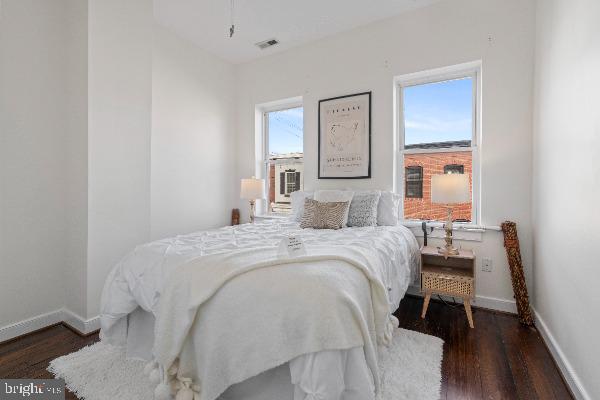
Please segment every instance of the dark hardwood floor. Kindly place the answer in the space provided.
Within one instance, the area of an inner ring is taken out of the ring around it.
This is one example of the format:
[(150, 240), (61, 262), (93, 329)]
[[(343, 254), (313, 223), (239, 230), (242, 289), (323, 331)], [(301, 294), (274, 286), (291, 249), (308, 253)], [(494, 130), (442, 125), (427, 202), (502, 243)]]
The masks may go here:
[[(24, 378), (39, 379), (54, 378), (47, 370), (50, 361), (59, 356), (70, 353), (100, 340), (97, 333), (84, 337), (79, 335), (64, 325), (59, 324), (21, 337), (4, 343), (0, 344), (0, 378)], [(73, 400), (78, 399), (71, 393), (67, 392), (66, 399)]]
[(399, 309), (396, 313), (401, 327), (440, 337), (445, 341), (442, 371), (442, 387), (441, 400), (450, 399), (515, 399), (532, 400), (573, 399), (537, 329), (521, 326), (514, 315), (482, 309), (473, 308), (475, 329), (469, 328), (463, 306), (453, 307), (432, 299), (425, 320), (420, 318), (423, 300), (417, 297), (407, 296), (402, 301)]
[[(406, 296), (396, 314), (400, 321), (401, 327), (440, 337), (445, 341), (442, 371), (442, 388), (441, 399), (518, 399), (531, 400), (572, 399), (570, 394), (555, 364), (537, 331), (531, 328), (522, 327), (515, 316), (482, 309), (474, 309), (475, 329), (469, 329), (463, 307), (454, 308), (432, 299), (426, 320), (419, 318), (423, 299)], [(0, 345), (0, 378), (52, 378), (46, 369), (50, 361), (56, 357), (77, 350), (98, 340), (98, 334), (82, 337), (63, 325), (57, 325)], [(76, 399), (70, 392), (66, 399)]]

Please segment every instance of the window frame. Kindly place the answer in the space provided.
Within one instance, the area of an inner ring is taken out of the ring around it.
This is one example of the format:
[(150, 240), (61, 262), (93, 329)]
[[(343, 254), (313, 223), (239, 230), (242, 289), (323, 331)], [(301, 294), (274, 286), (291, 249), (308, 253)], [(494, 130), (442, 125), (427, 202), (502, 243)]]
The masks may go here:
[[(257, 143), (255, 155), (257, 160), (255, 176), (265, 179), (265, 186), (267, 199), (263, 200), (258, 200), (256, 205), (257, 215), (284, 216), (289, 214), (272, 212), (270, 206), (268, 199), (269, 189), (269, 174), (268, 169), (270, 164), (285, 164), (291, 161), (297, 161), (299, 158), (285, 158), (274, 160), (269, 160), (269, 133), (268, 114), (272, 112), (282, 111), (295, 108), (304, 107), (302, 97), (295, 97), (287, 99), (257, 105), (255, 113), (257, 122), (255, 139)], [(304, 156), (301, 163), (304, 164)]]
[[(458, 223), (469, 226), (479, 226), (481, 222), (480, 203), (481, 196), (480, 189), (480, 176), (479, 145), (481, 138), (481, 61), (475, 61), (461, 64), (398, 76), (394, 78), (394, 123), (395, 129), (394, 142), (394, 172), (395, 176), (394, 183), (394, 192), (401, 194), (400, 199), (401, 221), (406, 224), (414, 223), (418, 220), (404, 220), (405, 182), (404, 159), (405, 154), (460, 152), (471, 152), (472, 156), (472, 208), (471, 223)], [(404, 88), (408, 87), (459, 79), (471, 77), (473, 83), (472, 102), (472, 127), (471, 146), (467, 147), (454, 146), (445, 148), (425, 149), (405, 149), (404, 102), (403, 103)]]

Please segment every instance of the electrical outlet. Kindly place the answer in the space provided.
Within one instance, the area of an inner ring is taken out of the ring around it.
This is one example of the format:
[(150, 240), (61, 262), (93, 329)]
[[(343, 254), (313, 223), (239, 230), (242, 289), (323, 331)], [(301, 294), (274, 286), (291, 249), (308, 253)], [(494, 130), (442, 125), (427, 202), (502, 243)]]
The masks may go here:
[(482, 271), (488, 272), (492, 272), (492, 260), (489, 258), (483, 258), (482, 261)]

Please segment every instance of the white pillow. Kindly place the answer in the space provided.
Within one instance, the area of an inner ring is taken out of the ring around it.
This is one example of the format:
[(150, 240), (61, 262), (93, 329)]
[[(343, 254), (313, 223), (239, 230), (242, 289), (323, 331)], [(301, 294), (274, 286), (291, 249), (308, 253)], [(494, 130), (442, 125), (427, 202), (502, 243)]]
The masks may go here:
[[(351, 191), (339, 190), (317, 190), (314, 195), (314, 200), (321, 202), (346, 202), (351, 203), (354, 194), (355, 193)], [(345, 211), (343, 222), (343, 227), (347, 226), (349, 207)]]
[(314, 192), (300, 191), (295, 191), (290, 194), (292, 211), (292, 217), (295, 221), (300, 222), (304, 213), (304, 204), (306, 198), (313, 199), (314, 197)]
[(377, 217), (377, 224), (381, 226), (394, 226), (398, 225), (399, 219), (399, 206), (401, 198), (399, 194), (394, 193), (387, 191), (382, 191), (378, 206)]

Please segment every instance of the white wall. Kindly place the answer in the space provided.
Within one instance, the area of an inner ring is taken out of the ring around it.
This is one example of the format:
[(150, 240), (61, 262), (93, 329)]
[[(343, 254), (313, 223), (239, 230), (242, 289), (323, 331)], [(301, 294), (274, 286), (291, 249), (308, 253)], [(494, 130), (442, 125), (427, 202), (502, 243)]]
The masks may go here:
[(88, 260), (87, 283), (87, 317), (98, 315), (102, 287), (109, 271), (121, 258), (135, 246), (148, 241), (150, 237), (150, 147), (151, 125), (152, 39), (153, 16), (151, 0), (89, 0), (88, 39), (88, 77), (89, 81), (88, 138), (89, 157), (88, 172)]
[(537, 19), (534, 150), (533, 173), (533, 192), (535, 284), (535, 308), (550, 337), (550, 346), (562, 353), (564, 365), (558, 364), (571, 371), (580, 398), (600, 398), (600, 381), (597, 376), (600, 365), (600, 348), (597, 344), (600, 309), (600, 296), (597, 291), (600, 280), (597, 244), (600, 240), (597, 227), (600, 223), (600, 214), (597, 210), (600, 198), (600, 86), (600, 3), (596, 0), (547, 0), (538, 2)]
[[(534, 0), (457, 0), (442, 2), (265, 58), (239, 66), (238, 111), (238, 178), (254, 175), (254, 139), (255, 105), (295, 96), (304, 96), (304, 114), (305, 188), (347, 188), (345, 187), (393, 189), (393, 78), (400, 75), (482, 59), (482, 99), (483, 103), (481, 157), (481, 212), (483, 225), (497, 225), (507, 218), (518, 223), (524, 262), (530, 276), (531, 258), (531, 233), (530, 210), (533, 46), (534, 40)], [(369, 90), (373, 91), (372, 108), (372, 180), (317, 180), (317, 108), (319, 99)], [(494, 263), (494, 271), (489, 273), (480, 272), (477, 278), (479, 296), (501, 299), (499, 307), (513, 308), (513, 297), (501, 232), (488, 232), (483, 235), (483, 242), (463, 242), (462, 246), (475, 248), (479, 259), (490, 256)], [(245, 211), (248, 207), (240, 201), (241, 210)], [(482, 299), (478, 304), (492, 305)]]
[[(2, 0), (0, 11), (0, 275), (0, 341), (66, 317), (80, 329), (94, 328), (94, 322), (83, 322), (98, 315), (102, 286), (110, 269), (135, 246), (151, 239), (228, 223), (236, 185), (234, 177), (234, 67), (197, 48), (153, 23), (152, 0)], [(76, 315), (60, 312), (63, 307)]]
[(160, 238), (211, 227), (227, 225), (230, 220), (230, 211), (233, 206), (235, 142), (234, 135), (234, 71), (232, 65), (213, 56), (156, 23), (154, 30), (152, 88), (152, 238)]
[(0, 12), (0, 253), (0, 327), (38, 315), (60, 309), (64, 303), (63, 269), (66, 261), (64, 241), (67, 231), (65, 207), (67, 185), (65, 177), (66, 159), (66, 114), (65, 41), (67, 34), (64, 1), (4, 0)]

